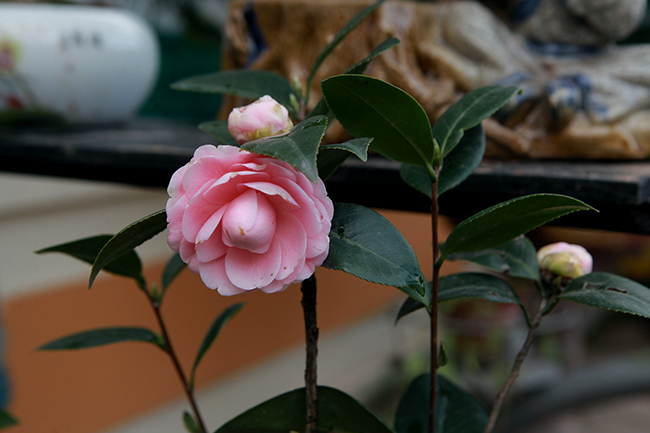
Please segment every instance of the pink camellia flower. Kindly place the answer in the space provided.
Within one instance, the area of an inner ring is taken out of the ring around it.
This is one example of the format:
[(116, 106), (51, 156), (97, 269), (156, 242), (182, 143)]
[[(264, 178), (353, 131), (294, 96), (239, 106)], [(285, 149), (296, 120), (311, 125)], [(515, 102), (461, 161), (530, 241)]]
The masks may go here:
[(590, 273), (592, 271), (593, 263), (592, 257), (585, 248), (579, 245), (570, 244), (563, 242), (559, 242), (540, 248), (537, 253), (538, 262), (541, 270), (547, 270), (558, 276), (574, 278)]
[(178, 253), (192, 271), (199, 274), (206, 285), (227, 296), (259, 289), (264, 292), (271, 293), (284, 290), (289, 284), (307, 279), (325, 259), (329, 251), (329, 234), (334, 207), (327, 195), (322, 179), (314, 184), (302, 173), (283, 161), (242, 150), (236, 147), (204, 145), (197, 149), (192, 160), (173, 175), (168, 188), (169, 199), (166, 207), (168, 226), (168, 245)]
[(294, 126), (288, 114), (288, 110), (277, 102), (271, 97), (266, 95), (249, 105), (233, 109), (229, 115), (228, 120), (228, 128), (231, 134), (240, 145), (250, 141), (269, 136), (277, 135), (288, 131)]

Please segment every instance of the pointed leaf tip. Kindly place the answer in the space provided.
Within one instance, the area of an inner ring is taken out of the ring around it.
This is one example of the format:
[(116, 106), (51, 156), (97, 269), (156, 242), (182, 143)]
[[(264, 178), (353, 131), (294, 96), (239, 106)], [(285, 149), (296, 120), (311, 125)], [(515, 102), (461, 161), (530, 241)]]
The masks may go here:
[(534, 194), (513, 199), (486, 209), (463, 221), (454, 228), (448, 237), (442, 249), (438, 264), (439, 265), (451, 254), (478, 251), (488, 249), (505, 243), (515, 238), (564, 215), (581, 210), (595, 210), (595, 209), (581, 201), (568, 196), (553, 194)]
[(159, 233), (165, 230), (167, 226), (165, 209), (154, 213), (143, 218), (126, 227), (110, 239), (103, 247), (94, 261), (89, 279), (89, 289), (91, 288), (98, 273), (110, 263), (127, 253)]

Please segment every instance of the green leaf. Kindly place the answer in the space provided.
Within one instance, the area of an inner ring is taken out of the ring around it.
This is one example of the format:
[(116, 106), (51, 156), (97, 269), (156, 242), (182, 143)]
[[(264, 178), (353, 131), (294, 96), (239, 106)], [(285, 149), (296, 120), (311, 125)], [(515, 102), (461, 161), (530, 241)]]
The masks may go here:
[(307, 119), (301, 122), (288, 132), (284, 134), (260, 139), (248, 142), (240, 147), (251, 152), (273, 157), (287, 162), (306, 175), (312, 182), (316, 183), (318, 179), (318, 172), (316, 164), (316, 159), (320, 143), (327, 128), (327, 118), (324, 116), (317, 116)]
[(400, 178), (408, 185), (430, 198), (432, 198), (432, 183), (431, 178), (428, 172), (425, 168), (409, 164), (402, 164), (400, 168)]
[[(476, 168), (480, 164), (485, 152), (485, 134), (482, 125), (479, 124), (467, 131), (460, 141), (459, 145), (445, 157), (438, 178), (438, 196), (462, 183)], [(400, 175), (402, 179), (406, 183), (413, 188), (431, 198), (431, 178), (425, 168), (403, 163), (400, 169)]]
[[(436, 401), (436, 433), (482, 433), (487, 423), (487, 416), (484, 409), (474, 397), (455, 385), (443, 376), (438, 375), (438, 387)], [(424, 374), (413, 380), (400, 400), (395, 417), (395, 433), (427, 433), (429, 425), (430, 385), (430, 374)]]
[(364, 9), (341, 28), (328, 44), (323, 49), (319, 54), (313, 64), (306, 82), (306, 91), (305, 100), (309, 101), (310, 88), (316, 73), (324, 61), (348, 34), (352, 31), (369, 15), (382, 4), (386, 0), (379, 0)]
[(425, 280), (420, 269), (416, 256), (411, 247), (398, 230), (387, 220), (375, 211), (359, 205), (344, 203), (335, 203), (335, 210), (330, 233), (330, 249), (329, 254), (322, 267), (344, 271), (367, 281), (395, 287), (428, 306), (428, 301), (425, 297)]
[(295, 115), (291, 101), (291, 95), (296, 96), (289, 82), (283, 77), (271, 71), (238, 69), (189, 77), (171, 84), (171, 88), (175, 90), (209, 93), (229, 94), (255, 100), (265, 95), (269, 95), (279, 103), (284, 106)]
[(99, 271), (121, 256), (131, 251), (135, 248), (167, 228), (166, 216), (166, 211), (162, 210), (145, 217), (131, 224), (112, 237), (103, 247), (97, 256), (92, 267), (88, 287), (90, 289)]
[(355, 137), (375, 137), (371, 148), (387, 157), (401, 162), (430, 168), (434, 155), (434, 143), (429, 120), (424, 110), (416, 100), (404, 91), (379, 79), (358, 75), (339, 75), (323, 81), (321, 85), (327, 104), (346, 130)]
[(347, 151), (355, 155), (360, 159), (365, 162), (367, 159), (367, 151), (369, 147), (373, 140), (372, 138), (362, 137), (364, 138), (359, 138), (350, 140), (343, 143), (335, 144), (331, 144), (320, 146), (319, 151), (331, 149), (338, 149)]
[(0, 429), (16, 425), (18, 424), (18, 421), (14, 418), (8, 413), (4, 410), (0, 409)]
[(137, 341), (142, 342), (152, 343), (164, 349), (164, 346), (157, 335), (149, 329), (137, 327), (115, 327), (111, 328), (104, 328), (73, 334), (56, 340), (39, 347), (38, 350), (72, 350), (88, 348), (106, 345), (121, 342)]
[(184, 426), (188, 433), (203, 433), (197, 423), (193, 416), (186, 411), (183, 414), (183, 422)]
[(594, 272), (573, 280), (559, 297), (591, 306), (650, 318), (650, 288), (623, 277), (603, 272)]
[(322, 97), (312, 111), (306, 116), (306, 119), (316, 116), (321, 115), (325, 115), (328, 119), (328, 123), (330, 123), (334, 117), (333, 113), (330, 110), (326, 103), (324, 98)]
[(328, 178), (331, 174), (353, 154), (360, 158), (364, 163), (367, 159), (367, 149), (373, 139), (369, 138), (354, 139), (340, 144), (335, 144), (323, 145), (319, 147), (317, 162), (319, 177), (324, 180)]
[(464, 260), (476, 263), (496, 272), (507, 272), (510, 276), (528, 279), (535, 281), (541, 282), (540, 272), (535, 248), (531, 241), (524, 236), (520, 236), (507, 243), (485, 250), (474, 252), (453, 254), (448, 257), (449, 260)]
[[(503, 280), (492, 275), (480, 273), (460, 273), (447, 276), (441, 277), (439, 281), (438, 303), (456, 299), (465, 298), (478, 298), (495, 302), (504, 303), (509, 303), (521, 305), (519, 298), (510, 285)], [(396, 323), (403, 317), (424, 307), (423, 303), (409, 297), (402, 305), (396, 318)], [(432, 293), (431, 289), (426, 292)], [(426, 283), (430, 286), (431, 282)]]
[(516, 87), (488, 86), (470, 91), (443, 113), (433, 125), (433, 135), (440, 147), (442, 156), (446, 156), (459, 142), (465, 130), (472, 128), (493, 114), (515, 94), (519, 91)]
[(326, 151), (319, 151), (317, 162), (319, 177), (324, 181), (330, 177), (351, 155), (348, 151), (336, 149), (331, 149)]
[(567, 196), (552, 194), (534, 194), (513, 199), (486, 209), (463, 221), (453, 229), (442, 248), (440, 257), (437, 263), (438, 267), (449, 254), (483, 250), (500, 245), (548, 222), (567, 214), (580, 210), (596, 210), (579, 200)]
[[(343, 74), (361, 74), (364, 72), (371, 61), (380, 54), (401, 42), (397, 38), (391, 37), (383, 42), (372, 51), (370, 55), (346, 70)], [(307, 117), (312, 117), (316, 115), (327, 115), (330, 122), (332, 118), (328, 117), (332, 114), (322, 96), (315, 108), (309, 113)]]
[(456, 299), (465, 298), (479, 298), (495, 302), (504, 303), (521, 304), (520, 300), (508, 283), (501, 279), (492, 275), (480, 273), (460, 273), (447, 276), (441, 277), (439, 283), (439, 302), (443, 302)]
[(239, 145), (233, 137), (228, 129), (228, 122), (225, 120), (217, 120), (213, 121), (210, 121), (199, 124), (199, 129), (218, 139), (222, 144), (239, 147)]
[(449, 360), (447, 353), (447, 351), (443, 342), (441, 342), (440, 345), (438, 352), (437, 357), (436, 363), (438, 368), (444, 367), (444, 366), (448, 364)]
[(394, 325), (395, 324), (396, 326), (400, 319), (420, 309), (424, 308), (424, 304), (416, 299), (409, 297), (407, 297), (401, 306), (396, 317)]
[(385, 51), (395, 46), (400, 43), (400, 40), (394, 37), (390, 37), (384, 41), (373, 50), (370, 55), (365, 58), (346, 70), (343, 74), (362, 74), (366, 69), (370, 62), (376, 57), (381, 54)]
[[(56, 252), (66, 254), (83, 261), (92, 265), (95, 261), (97, 256), (104, 246), (113, 236), (111, 235), (99, 235), (67, 243), (57, 245), (36, 251), (37, 254)], [(142, 264), (140, 259), (136, 252), (132, 250), (119, 257), (105, 266), (104, 270), (114, 274), (135, 279), (138, 281), (143, 281), (142, 270)]]
[(201, 360), (219, 334), (221, 330), (229, 320), (233, 318), (245, 304), (243, 303), (237, 303), (226, 308), (215, 320), (209, 329), (195, 358), (191, 373), (190, 382), (190, 388), (194, 388), (194, 383), (196, 370)]
[(186, 268), (186, 264), (182, 260), (179, 254), (177, 253), (170, 258), (165, 267), (163, 271), (162, 280), (162, 292), (163, 296), (169, 286), (176, 277)]
[[(215, 433), (287, 433), (291, 431), (300, 432), (305, 430), (305, 416), (306, 408), (304, 387), (273, 398), (252, 408), (233, 419), (218, 429)], [(350, 396), (334, 388), (318, 386), (319, 432), (335, 431), (345, 433), (394, 433), (392, 429), (383, 421)]]
[(465, 132), (459, 143), (444, 159), (438, 179), (438, 196), (454, 188), (464, 181), (478, 166), (482, 160), (486, 149), (486, 139), (484, 130), (481, 124), (479, 124)]

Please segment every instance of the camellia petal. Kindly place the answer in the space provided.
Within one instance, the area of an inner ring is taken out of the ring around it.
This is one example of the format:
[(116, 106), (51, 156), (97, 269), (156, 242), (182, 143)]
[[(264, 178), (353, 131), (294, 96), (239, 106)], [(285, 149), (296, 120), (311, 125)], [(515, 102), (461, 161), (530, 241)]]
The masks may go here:
[(307, 245), (307, 237), (304, 229), (296, 217), (288, 213), (278, 214), (277, 226), (275, 234), (281, 248), (282, 262), (276, 279), (283, 280), (293, 273), (298, 265), (299, 266), (304, 258)]
[(223, 227), (222, 240), (225, 245), (244, 249), (258, 254), (267, 252), (275, 233), (276, 223), (276, 216), (275, 211), (263, 195), (254, 190), (248, 190), (230, 203), (223, 219)]
[(292, 196), (283, 188), (273, 183), (269, 182), (247, 182), (242, 184), (242, 185), (260, 192), (266, 195), (271, 196), (276, 195), (289, 204), (292, 205), (293, 209), (297, 209), (299, 206)]
[(308, 278), (327, 255), (333, 206), (320, 179), (315, 185), (292, 166), (282, 161), (248, 152), (232, 146), (201, 146), (188, 165), (175, 172), (168, 190), (170, 197), (167, 204), (168, 243), (173, 250), (179, 252), (191, 271), (199, 274), (207, 286), (226, 296), (256, 290), (271, 293), (283, 290), (291, 284)]
[(228, 129), (235, 140), (240, 144), (244, 144), (245, 142), (285, 132), (292, 128), (293, 124), (288, 114), (288, 110), (269, 96), (265, 95), (254, 102), (246, 106), (233, 109), (229, 115), (228, 120)]
[(281, 261), (281, 251), (279, 242), (274, 241), (269, 249), (266, 253), (260, 254), (253, 253), (239, 248), (230, 248), (226, 254), (225, 263), (226, 273), (230, 281), (236, 286), (246, 290), (258, 289), (270, 284), (276, 277), (280, 267)]

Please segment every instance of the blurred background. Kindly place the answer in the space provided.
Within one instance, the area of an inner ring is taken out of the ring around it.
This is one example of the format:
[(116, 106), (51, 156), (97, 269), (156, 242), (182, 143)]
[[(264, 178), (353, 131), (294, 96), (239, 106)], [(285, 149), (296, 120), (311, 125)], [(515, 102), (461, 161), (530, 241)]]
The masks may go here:
[[(38, 346), (66, 334), (103, 326), (155, 326), (145, 300), (131, 282), (104, 274), (90, 292), (86, 289), (89, 267), (62, 256), (35, 256), (35, 250), (86, 236), (115, 232), (143, 216), (165, 207), (165, 190), (96, 182), (0, 173), (0, 300), (2, 375), (0, 401), (21, 423), (10, 431), (21, 432), (111, 433), (182, 432), (181, 416), (187, 405), (168, 359), (152, 347), (131, 343), (70, 353), (36, 352)], [(244, 301), (248, 305), (226, 328), (204, 360), (198, 375), (198, 399), (211, 430), (244, 410), (275, 395), (302, 386), (304, 336), (298, 286), (273, 296), (256, 293), (234, 299), (223, 298), (205, 288), (197, 277), (186, 271), (171, 288), (164, 309), (172, 336), (187, 370), (210, 322), (231, 303)], [(404, 297), (395, 289), (373, 285), (338, 273), (319, 269), (319, 322), (322, 339), (319, 362), (319, 383), (341, 388), (391, 420), (399, 396), (413, 377), (427, 370), (427, 319), (421, 310), (394, 325), (394, 317)], [(220, 70), (228, 2), (215, 0), (113, 0), (51, 3), (127, 11), (153, 33), (159, 54), (152, 66), (154, 77), (137, 104), (135, 116), (194, 123), (215, 118), (221, 103), (221, 96), (171, 91), (168, 84), (192, 75)], [(649, 356), (650, 326), (645, 319), (568, 304), (548, 319), (516, 389), (514, 403), (527, 401), (589, 366), (612, 368), (595, 370), (597, 381), (613, 371), (638, 386), (632, 390), (645, 398), (650, 381), (646, 375)], [(487, 404), (498, 390), (525, 335), (525, 326), (518, 308), (478, 301), (446, 303), (443, 308), (442, 336), (450, 361), (442, 371)], [(537, 247), (561, 240), (584, 245), (595, 257), (595, 270), (618, 273), (648, 285), (650, 281), (650, 241), (646, 236), (572, 229), (544, 228), (530, 234)], [(61, 122), (59, 115), (36, 110), (24, 116), (30, 96), (22, 87), (21, 76), (33, 73), (12, 67), (21, 51), (3, 18), (3, 7), (13, 2), (0, 1), (0, 62), (0, 126), (21, 127)], [(425, 271), (430, 265), (430, 224), (426, 214), (382, 211), (412, 243)], [(148, 277), (156, 282), (170, 253), (162, 235), (140, 248)], [(71, 46), (85, 44), (83, 28), (68, 27)], [(648, 21), (626, 42), (647, 41)], [(523, 300), (532, 298), (531, 287), (513, 281)], [(445, 272), (473, 269), (466, 264), (452, 263)], [(634, 432), (618, 423), (607, 431)], [(603, 396), (629, 391), (611, 388), (603, 390)], [(456, 221), (444, 219), (443, 236)], [(548, 414), (528, 410), (530, 419)], [(591, 423), (607, 428), (602, 418)], [(545, 427), (547, 431), (561, 432), (560, 427)]]

